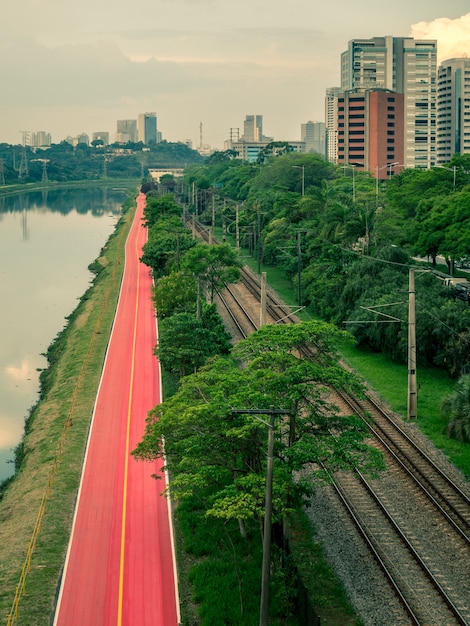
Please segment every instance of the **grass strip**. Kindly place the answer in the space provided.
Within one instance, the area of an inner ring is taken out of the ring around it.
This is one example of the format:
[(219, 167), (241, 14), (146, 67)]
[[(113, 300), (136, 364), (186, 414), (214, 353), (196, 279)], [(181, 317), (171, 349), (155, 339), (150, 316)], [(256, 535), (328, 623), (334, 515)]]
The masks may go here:
[(134, 209), (124, 213), (93, 267), (97, 273), (92, 285), (68, 320), (66, 327), (58, 335), (48, 350), (49, 367), (41, 374), (41, 389), (39, 402), (32, 410), (26, 422), (25, 435), (20, 447), (22, 456), (20, 468), (6, 489), (0, 504), (0, 619), (6, 623), (27, 554), (28, 544), (33, 534), (44, 493), (48, 494), (46, 506), (25, 586), (25, 594), (20, 598), (17, 624), (26, 626), (48, 625), (67, 546), (91, 417), (116, 308), (124, 265), (124, 243), (134, 215)]
[[(456, 381), (450, 378), (444, 370), (417, 364), (418, 395), (416, 427), (445, 455), (447, 459), (462, 471), (470, 479), (470, 444), (457, 441), (446, 436), (445, 431), (447, 423), (440, 410), (441, 401), (455, 389)], [(357, 371), (390, 407), (394, 411), (406, 419), (407, 413), (408, 371), (406, 365), (392, 362), (386, 355), (361, 350), (353, 345), (345, 343), (340, 346), (341, 352), (348, 364)]]

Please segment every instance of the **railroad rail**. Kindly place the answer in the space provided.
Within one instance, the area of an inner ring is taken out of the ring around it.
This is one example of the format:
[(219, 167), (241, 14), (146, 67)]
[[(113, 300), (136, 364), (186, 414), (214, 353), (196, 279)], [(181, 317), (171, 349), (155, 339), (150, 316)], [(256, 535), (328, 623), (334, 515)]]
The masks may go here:
[[(395, 477), (396, 488), (389, 489), (382, 487), (382, 481), (367, 480), (360, 472), (335, 474), (333, 478), (334, 487), (343, 506), (385, 577), (404, 610), (411, 624), (450, 626), (454, 624), (466, 626), (470, 625), (470, 574), (468, 568), (470, 561), (470, 498), (430, 457), (399, 420), (388, 413), (368, 395), (362, 398), (352, 398), (343, 393), (337, 392), (335, 403), (345, 414), (355, 414), (365, 421), (370, 432), (371, 444), (382, 450), (389, 474)], [(300, 321), (292, 315), (292, 310), (278, 300), (273, 292), (267, 291), (266, 308), (274, 323), (294, 323)], [(246, 319), (241, 323), (240, 339), (257, 329), (257, 325), (250, 316), (233, 310), (233, 302), (237, 299), (237, 311), (243, 310), (244, 306), (240, 298), (233, 299), (231, 304), (226, 297), (222, 305), (230, 309), (235, 317)], [(261, 295), (261, 283), (258, 277), (247, 268), (242, 268), (241, 282), (259, 303)], [(461, 562), (462, 571), (467, 571), (467, 580), (462, 580), (459, 590), (459, 574), (449, 575), (449, 571), (458, 566)], [(423, 537), (421, 529), (423, 515), (436, 530)], [(207, 232), (202, 226), (198, 231), (207, 241)], [(227, 286), (226, 293), (231, 293), (232, 288)], [(251, 320), (247, 328), (247, 316)]]

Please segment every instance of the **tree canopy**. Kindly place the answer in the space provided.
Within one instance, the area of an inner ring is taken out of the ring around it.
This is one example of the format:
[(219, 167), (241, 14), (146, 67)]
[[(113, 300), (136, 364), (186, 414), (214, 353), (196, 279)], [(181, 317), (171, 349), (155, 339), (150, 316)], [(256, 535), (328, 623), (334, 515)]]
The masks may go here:
[[(298, 325), (264, 327), (236, 346), (230, 355), (216, 358), (195, 373), (182, 379), (177, 393), (153, 409), (149, 417), (144, 437), (133, 453), (138, 459), (149, 460), (161, 457), (172, 476), (171, 496), (179, 500), (196, 495), (205, 500), (206, 515), (229, 519), (247, 520), (262, 517), (264, 512), (266, 427), (264, 422), (248, 414), (235, 414), (232, 409), (259, 409), (282, 408), (287, 412), (277, 420), (274, 501), (275, 519), (281, 519), (313, 489), (312, 476), (323, 475), (321, 463), (335, 469), (360, 465), (366, 470), (374, 471), (381, 466), (379, 455), (364, 444), (367, 429), (361, 421), (352, 416), (341, 415), (329, 399), (331, 386), (360, 393), (362, 387), (356, 377), (339, 366), (333, 347), (333, 339), (344, 333), (327, 324), (311, 322)], [(307, 358), (298, 350), (308, 345), (314, 347), (314, 356)], [(299, 480), (293, 476), (307, 465), (313, 471)]]

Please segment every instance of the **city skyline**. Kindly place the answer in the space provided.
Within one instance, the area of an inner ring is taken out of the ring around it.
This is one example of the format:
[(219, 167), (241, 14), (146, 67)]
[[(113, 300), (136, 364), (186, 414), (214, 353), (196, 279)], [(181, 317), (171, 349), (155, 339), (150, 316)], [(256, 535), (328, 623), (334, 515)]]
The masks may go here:
[(54, 143), (83, 132), (109, 131), (111, 140), (115, 137), (117, 120), (134, 119), (143, 111), (156, 111), (159, 129), (168, 141), (191, 141), (196, 148), (202, 142), (220, 149), (234, 127), (242, 131), (246, 114), (263, 115), (264, 133), (279, 140), (300, 140), (301, 125), (311, 120), (325, 122), (325, 89), (340, 85), (340, 57), (351, 39), (390, 35), (438, 40), (438, 63), (449, 58), (470, 55), (470, 17), (467, 0), (452, 0), (444, 5), (438, 0), (399, 1), (379, 8), (370, 0), (353, 3), (339, 2), (318, 7), (308, 0), (297, 0), (287, 7), (276, 0), (252, 3), (242, 0), (234, 8), (225, 0), (157, 0), (151, 7), (141, 0), (129, 5), (120, 0), (106, 7), (84, 0), (79, 7), (65, 2), (27, 0), (21, 6), (11, 5), (5, 8), (0, 29), (2, 36), (0, 76), (4, 88), (0, 100), (0, 142), (20, 144), (23, 131), (51, 133)]

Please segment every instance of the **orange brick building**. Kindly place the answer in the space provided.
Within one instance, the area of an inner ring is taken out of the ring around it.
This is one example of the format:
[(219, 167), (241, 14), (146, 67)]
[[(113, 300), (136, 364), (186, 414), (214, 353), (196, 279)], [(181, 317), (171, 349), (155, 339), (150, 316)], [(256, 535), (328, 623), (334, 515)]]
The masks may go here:
[(380, 179), (385, 179), (396, 173), (400, 172), (404, 165), (404, 95), (385, 89), (347, 91), (338, 95), (337, 124), (338, 133), (337, 138), (337, 164), (342, 165), (353, 165), (359, 170), (369, 171), (374, 176)]

